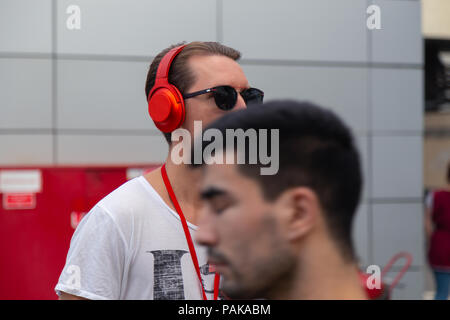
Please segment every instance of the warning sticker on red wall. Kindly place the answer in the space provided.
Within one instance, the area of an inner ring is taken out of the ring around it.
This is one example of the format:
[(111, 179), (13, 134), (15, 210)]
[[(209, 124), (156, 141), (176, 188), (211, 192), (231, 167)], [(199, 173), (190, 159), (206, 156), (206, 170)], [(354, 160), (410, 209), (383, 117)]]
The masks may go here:
[(42, 175), (40, 170), (0, 170), (0, 193), (37, 193), (42, 191)]
[(35, 209), (36, 207), (36, 194), (32, 193), (5, 193), (2, 198), (3, 198), (2, 205), (3, 203), (3, 208), (6, 210), (16, 210)]

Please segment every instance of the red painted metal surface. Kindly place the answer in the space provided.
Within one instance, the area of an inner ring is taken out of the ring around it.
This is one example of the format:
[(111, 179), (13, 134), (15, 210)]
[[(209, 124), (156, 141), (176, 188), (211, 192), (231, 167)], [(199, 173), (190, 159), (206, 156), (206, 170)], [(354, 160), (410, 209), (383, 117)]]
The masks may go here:
[[(87, 212), (101, 199), (119, 186), (127, 181), (127, 167), (85, 168), (76, 167), (70, 168), (48, 168), (25, 168), (29, 169), (40, 169), (42, 178), (42, 191), (36, 194), (36, 202), (35, 209), (24, 209), (8, 210), (0, 205), (0, 299), (57, 299), (54, 289), (65, 262), (66, 256), (74, 228), (83, 216)], [(22, 168), (0, 168), (0, 170), (20, 169)], [(145, 166), (149, 169), (153, 166)]]

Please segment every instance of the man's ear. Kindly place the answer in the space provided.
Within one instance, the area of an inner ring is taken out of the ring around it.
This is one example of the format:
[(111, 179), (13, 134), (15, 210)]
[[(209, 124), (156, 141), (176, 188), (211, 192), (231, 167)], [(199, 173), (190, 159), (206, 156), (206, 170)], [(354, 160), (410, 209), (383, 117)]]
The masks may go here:
[(303, 187), (298, 187), (287, 190), (281, 195), (280, 200), (282, 201), (284, 214), (283, 215), (283, 223), (285, 227), (285, 231), (289, 241), (294, 241), (308, 234), (312, 229), (316, 227), (320, 219), (320, 206), (318, 198), (315, 192), (309, 188)]

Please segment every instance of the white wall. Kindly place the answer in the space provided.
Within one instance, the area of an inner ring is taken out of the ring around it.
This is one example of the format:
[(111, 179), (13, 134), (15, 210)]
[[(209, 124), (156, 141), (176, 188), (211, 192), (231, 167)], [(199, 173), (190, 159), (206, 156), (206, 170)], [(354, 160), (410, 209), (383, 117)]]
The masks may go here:
[[(262, 88), (266, 93), (266, 100), (277, 98), (293, 98), (313, 101), (336, 110), (353, 128), (364, 162), (365, 183), (363, 201), (356, 220), (355, 238), (362, 265), (377, 264), (383, 267), (395, 253), (406, 249), (414, 255), (413, 266), (394, 294), (394, 298), (422, 298), (424, 259), (422, 224), (422, 139), (423, 125), (422, 44), (419, 0), (281, 0), (275, 1), (247, 0), (243, 1), (161, 0), (96, 0), (0, 0), (0, 165), (39, 165), (156, 163), (166, 158), (167, 146), (147, 115), (144, 87), (147, 70), (153, 56), (166, 46), (180, 41), (205, 40), (220, 41), (241, 51), (243, 55), (241, 63), (252, 85)], [(382, 29), (369, 31), (366, 27), (366, 8), (371, 4), (380, 5)], [(66, 29), (67, 7), (74, 4), (81, 8), (81, 30)]]

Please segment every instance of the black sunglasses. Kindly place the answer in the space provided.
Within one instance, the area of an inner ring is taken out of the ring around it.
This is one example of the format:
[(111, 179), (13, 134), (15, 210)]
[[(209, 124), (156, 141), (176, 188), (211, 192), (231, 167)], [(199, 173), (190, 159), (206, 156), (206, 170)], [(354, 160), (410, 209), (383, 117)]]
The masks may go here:
[[(218, 86), (187, 94), (183, 95), (183, 98), (186, 99), (194, 97), (200, 95), (208, 93), (212, 93), (217, 107), (223, 110), (229, 110), (233, 109), (237, 101), (238, 93), (235, 88), (225, 85), (223, 86)], [(263, 103), (264, 92), (258, 89), (254, 88), (247, 88), (240, 92), (240, 94), (244, 100), (247, 105), (257, 103)]]

